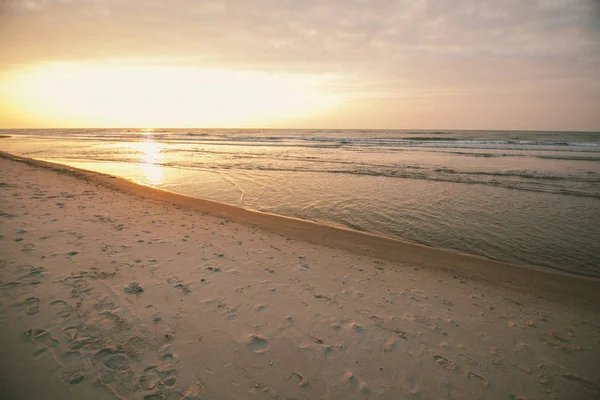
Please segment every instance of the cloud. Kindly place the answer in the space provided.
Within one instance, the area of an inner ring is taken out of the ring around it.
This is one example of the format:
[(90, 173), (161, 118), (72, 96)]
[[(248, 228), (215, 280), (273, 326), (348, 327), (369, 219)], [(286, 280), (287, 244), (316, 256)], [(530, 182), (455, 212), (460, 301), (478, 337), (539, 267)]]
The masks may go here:
[(427, 0), (252, 0), (206, 1), (184, 0), (84, 0), (78, 1), (56, 0), (0, 1), (0, 68), (4, 70), (34, 63), (58, 61), (134, 63), (293, 72), (307, 74), (326, 74), (341, 77), (330, 84), (330, 89), (367, 98), (379, 97), (429, 96), (433, 93), (446, 94), (503, 93), (509, 90), (544, 93), (553, 88), (574, 98), (577, 92), (599, 99), (598, 72), (600, 66), (600, 3), (595, 0), (463, 0), (449, 1)]
[(3, 41), (11, 47), (28, 43), (32, 48), (45, 47), (58, 49), (56, 56), (126, 55), (177, 54), (185, 55), (206, 53), (217, 59), (223, 58), (231, 62), (274, 63), (279, 60), (299, 63), (366, 62), (369, 56), (397, 59), (407, 54), (427, 54), (470, 57), (493, 56), (552, 56), (571, 55), (583, 51), (598, 52), (599, 32), (594, 1), (451, 1), (417, 0), (392, 1), (388, 0), (371, 1), (355, 0), (335, 1), (241, 0), (201, 2), (186, 0), (168, 2), (153, 0), (86, 0), (75, 2), (61, 0), (13, 1), (5, 2), (2, 11), (4, 15)]

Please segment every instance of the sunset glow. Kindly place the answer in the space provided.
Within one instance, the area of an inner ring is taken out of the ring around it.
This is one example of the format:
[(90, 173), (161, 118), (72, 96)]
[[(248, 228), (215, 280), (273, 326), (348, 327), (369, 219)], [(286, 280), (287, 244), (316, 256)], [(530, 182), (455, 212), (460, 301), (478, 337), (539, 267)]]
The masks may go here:
[(14, 74), (7, 83), (8, 93), (23, 110), (38, 114), (49, 119), (66, 119), (76, 124), (85, 124), (94, 121), (99, 125), (106, 124), (114, 126), (220, 126), (229, 124), (233, 126), (253, 125), (271, 119), (280, 121), (282, 114), (288, 118), (334, 107), (338, 97), (320, 91), (319, 86), (326, 78), (315, 76), (273, 75), (241, 71), (175, 67), (107, 66), (69, 64), (57, 64), (45, 66)]

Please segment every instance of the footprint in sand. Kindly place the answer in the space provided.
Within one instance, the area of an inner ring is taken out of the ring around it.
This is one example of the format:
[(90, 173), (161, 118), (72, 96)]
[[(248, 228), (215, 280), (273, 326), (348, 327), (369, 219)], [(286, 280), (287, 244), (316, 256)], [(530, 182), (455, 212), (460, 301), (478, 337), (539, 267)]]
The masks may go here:
[(98, 343), (98, 340), (93, 338), (86, 337), (84, 338), (78, 339), (72, 342), (72, 343), (69, 347), (72, 351), (82, 349), (88, 346), (93, 345)]
[(340, 331), (342, 328), (341, 324), (337, 323), (332, 323), (330, 326), (331, 329), (335, 331)]
[(40, 302), (39, 298), (33, 297), (29, 297), (24, 301), (20, 303), (16, 304), (25, 308), (25, 312), (28, 314), (35, 314), (39, 312), (39, 306)]
[(115, 331), (119, 332), (128, 329), (130, 325), (127, 320), (118, 315), (114, 312), (110, 311), (103, 311), (98, 314), (98, 317), (90, 321), (93, 326), (102, 330), (106, 330)]
[(351, 384), (355, 384), (358, 382), (356, 377), (351, 371), (347, 370), (344, 374), (344, 378), (347, 382)]
[(62, 380), (67, 383), (72, 384), (77, 384), (84, 380), (85, 376), (82, 369), (77, 369), (79, 370), (68, 371), (62, 372), (61, 375)]
[(142, 388), (147, 391), (157, 389), (162, 389), (166, 387), (172, 387), (177, 382), (177, 377), (174, 375), (175, 371), (172, 365), (166, 364), (161, 365), (149, 365), (144, 368), (144, 373), (139, 379), (139, 383)]
[(586, 390), (592, 394), (596, 394), (600, 393), (600, 387), (591, 381), (581, 376), (570, 374), (561, 374), (560, 376), (566, 380), (572, 382), (580, 384), (582, 389)]
[(25, 280), (38, 278), (42, 277), (45, 270), (43, 267), (36, 267), (28, 265), (23, 265), (19, 267), (19, 269), (26, 272), (26, 273), (17, 279), (21, 280)]
[(157, 392), (144, 395), (143, 400), (160, 400), (164, 399), (164, 396), (161, 394), (163, 393), (159, 391)]
[(136, 374), (133, 368), (133, 362), (128, 355), (112, 347), (106, 347), (97, 351), (91, 358), (91, 362), (92, 366), (100, 375), (99, 383), (103, 385), (106, 389), (110, 391), (118, 398), (128, 398), (135, 391), (139, 390), (139, 385), (136, 378)]
[(269, 341), (264, 338), (254, 334), (252, 334), (249, 338), (247, 345), (254, 353), (258, 354), (263, 353), (269, 350)]
[(95, 310), (115, 310), (117, 307), (116, 303), (106, 295), (105, 296), (96, 298), (92, 301), (92, 305)]
[(35, 246), (33, 243), (27, 243), (22, 247), (22, 251), (25, 252), (31, 252)]
[(368, 395), (371, 393), (371, 389), (367, 383), (363, 381), (359, 381), (357, 378), (351, 371), (347, 370), (344, 374), (343, 376), (346, 381), (361, 392)]
[(145, 367), (143, 371), (144, 373), (140, 376), (139, 381), (140, 386), (145, 390), (152, 390), (156, 388), (158, 384), (162, 381), (159, 376), (158, 369), (157, 365), (150, 365)]
[(179, 362), (179, 358), (176, 354), (168, 352), (167, 352), (161, 355), (161, 361), (164, 363), (175, 364)]
[(489, 384), (487, 380), (483, 377), (479, 375), (469, 371), (467, 373), (467, 379), (472, 382), (477, 384), (485, 388), (487, 388)]
[(172, 387), (175, 383), (177, 379), (176, 377), (171, 375), (171, 376), (166, 377), (164, 380), (164, 384), (169, 387)]
[(191, 291), (191, 289), (186, 285), (182, 283), (178, 283), (173, 286), (173, 287), (179, 290), (184, 294), (189, 294)]
[(130, 365), (128, 357), (124, 354), (113, 354), (105, 360), (104, 365), (108, 368), (112, 370), (125, 371), (130, 369)]
[(285, 317), (285, 320), (279, 328), (280, 331), (290, 328), (294, 325), (294, 321), (293, 317), (288, 315), (288, 316)]
[(324, 357), (324, 358), (328, 359), (329, 358), (333, 358), (335, 354), (334, 352), (334, 348), (331, 346), (323, 346), (321, 350)]
[(7, 287), (11, 287), (25, 285), (37, 285), (41, 283), (40, 278), (43, 277), (43, 272), (46, 270), (42, 267), (36, 267), (29, 265), (21, 265), (17, 267), (16, 273), (21, 275), (13, 281), (7, 282), (1, 286)]
[(148, 365), (144, 368), (143, 373), (139, 379), (139, 385), (143, 390), (152, 392), (144, 395), (144, 399), (184, 398), (177, 390), (173, 391), (173, 388), (177, 381), (177, 374), (175, 366), (179, 361), (179, 357), (175, 354), (168, 351), (168, 345), (162, 348), (166, 351), (159, 356), (161, 363), (158, 365), (154, 364)]
[(71, 293), (72, 297), (79, 297), (83, 295), (88, 294), (91, 290), (91, 289), (87, 280), (82, 278), (83, 277), (79, 275), (75, 275), (66, 278), (61, 281), (67, 286), (71, 287)]
[(438, 355), (432, 355), (433, 358), (436, 363), (443, 368), (451, 371), (455, 371), (456, 369), (456, 364), (448, 359), (442, 356)]
[(125, 292), (131, 294), (136, 294), (138, 295), (144, 292), (144, 288), (138, 283), (136, 282), (132, 282), (127, 286), (124, 288)]
[(74, 341), (78, 334), (78, 327), (73, 325), (71, 325), (65, 327), (61, 329), (62, 337), (70, 343)]
[(78, 360), (82, 359), (83, 355), (81, 352), (77, 351), (68, 351), (63, 355), (63, 359), (68, 362), (75, 361), (73, 360)]
[(388, 339), (383, 345), (382, 348), (384, 352), (393, 352), (399, 345), (399, 339), (396, 337)]
[(125, 354), (120, 352), (114, 348), (110, 347), (106, 347), (96, 352), (92, 357), (92, 366), (99, 367), (103, 366), (111, 370), (116, 371), (128, 371), (131, 367), (129, 357)]
[(49, 354), (48, 348), (45, 346), (38, 348), (32, 355), (35, 360), (39, 360), (45, 357)]
[(261, 312), (267, 307), (264, 304), (260, 304), (256, 306), (255, 309), (256, 312)]
[(51, 336), (50, 332), (46, 330), (42, 329), (37, 329), (35, 330), (30, 330), (25, 333), (26, 335), (31, 336), (32, 340), (36, 343), (41, 344), (49, 348), (54, 347), (60, 342)]
[(50, 305), (50, 306), (55, 312), (57, 317), (63, 318), (67, 318), (71, 316), (73, 309), (73, 307), (69, 305), (66, 301), (62, 300), (54, 300)]
[(287, 379), (291, 382), (299, 386), (303, 387), (308, 385), (308, 379), (304, 376), (298, 373), (294, 372), (292, 372), (291, 376)]

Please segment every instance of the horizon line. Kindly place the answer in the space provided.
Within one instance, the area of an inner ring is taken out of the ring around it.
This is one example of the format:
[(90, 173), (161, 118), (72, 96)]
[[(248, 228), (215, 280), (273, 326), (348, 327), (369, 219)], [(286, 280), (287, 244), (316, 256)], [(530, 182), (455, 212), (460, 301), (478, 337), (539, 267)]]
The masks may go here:
[(555, 130), (541, 129), (489, 129), (467, 128), (469, 129), (453, 128), (449, 129), (445, 128), (434, 128), (430, 129), (418, 128), (366, 128), (362, 127), (356, 128), (307, 128), (299, 127), (295, 128), (263, 127), (173, 127), (122, 127), (49, 127), (35, 128), (31, 127), (21, 128), (4, 128), (0, 127), (0, 130), (56, 130), (60, 129), (67, 130), (112, 129), (116, 130), (123, 129), (139, 130), (141, 131), (146, 130), (150, 131), (159, 130), (205, 129), (206, 130), (303, 130), (321, 130), (330, 131), (334, 130), (349, 131), (365, 130), (372, 131), (412, 131), (435, 132), (470, 131), (508, 132), (552, 132), (575, 133), (600, 133), (600, 129), (596, 130), (571, 130), (559, 129)]

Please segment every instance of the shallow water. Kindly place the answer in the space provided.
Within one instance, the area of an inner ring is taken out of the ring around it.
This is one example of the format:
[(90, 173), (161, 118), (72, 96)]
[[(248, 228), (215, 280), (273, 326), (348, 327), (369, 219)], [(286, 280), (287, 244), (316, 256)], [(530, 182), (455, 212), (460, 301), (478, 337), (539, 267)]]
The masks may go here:
[(1, 149), (20, 155), (63, 163), (126, 177), (142, 183), (193, 196), (207, 198), (247, 208), (340, 225), (433, 246), (447, 248), (509, 262), (549, 267), (586, 275), (600, 276), (600, 133), (461, 131), (436, 132), (418, 131), (197, 130), (129, 130), (5, 130), (0, 133), (13, 136), (0, 142)]

